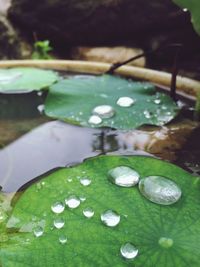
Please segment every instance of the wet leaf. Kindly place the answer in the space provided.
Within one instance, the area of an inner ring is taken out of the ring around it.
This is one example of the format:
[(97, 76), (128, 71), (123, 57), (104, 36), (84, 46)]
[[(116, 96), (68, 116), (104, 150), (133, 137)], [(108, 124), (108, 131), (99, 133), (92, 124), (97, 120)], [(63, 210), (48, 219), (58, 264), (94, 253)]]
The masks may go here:
[[(200, 241), (200, 202), (199, 193), (200, 187), (199, 178), (193, 176), (176, 166), (156, 159), (139, 156), (129, 157), (121, 156), (102, 156), (87, 160), (76, 167), (60, 169), (51, 174), (47, 175), (27, 189), (17, 201), (7, 225), (9, 229), (9, 240), (1, 242), (0, 257), (0, 265), (7, 267), (16, 267), (35, 266), (40, 267), (49, 266), (69, 267), (85, 266), (108, 266), (163, 267), (182, 266), (199, 267), (199, 250), (198, 245)], [(130, 167), (140, 174), (140, 179), (149, 176), (163, 176), (175, 182), (182, 191), (182, 196), (175, 204), (168, 206), (162, 206), (151, 202), (139, 193), (138, 186), (130, 187), (120, 187), (111, 182), (108, 178), (108, 171), (119, 166)], [(86, 217), (83, 212), (87, 210), (94, 212), (93, 216)], [(84, 185), (81, 180), (87, 177), (91, 182)], [(71, 208), (67, 207), (63, 208), (65, 201)], [(128, 260), (123, 257), (134, 258)], [(114, 216), (112, 221), (109, 216)]]
[(57, 75), (54, 71), (38, 69), (34, 68), (12, 68), (8, 69), (0, 69), (0, 92), (22, 92), (38, 90), (45, 89), (49, 87), (51, 85), (58, 80), (58, 76)]
[(192, 22), (194, 26), (194, 27), (198, 34), (200, 34), (200, 1), (198, 0), (172, 0), (186, 11), (188, 9), (190, 11), (192, 18)]
[[(93, 127), (110, 127), (118, 129), (132, 129), (144, 124), (159, 125), (165, 124), (172, 120), (176, 115), (178, 111), (176, 104), (172, 101), (170, 97), (161, 93), (156, 93), (156, 89), (152, 84), (146, 83), (129, 81), (118, 77), (107, 75), (102, 76), (85, 78), (72, 78), (67, 80), (63, 80), (51, 87), (50, 91), (45, 104), (45, 112), (47, 116), (60, 119), (75, 124)], [(104, 106), (112, 108), (112, 110), (108, 110), (106, 114), (101, 114), (94, 108)], [(121, 105), (131, 105), (125, 107)], [(91, 116), (95, 114), (95, 118)]]

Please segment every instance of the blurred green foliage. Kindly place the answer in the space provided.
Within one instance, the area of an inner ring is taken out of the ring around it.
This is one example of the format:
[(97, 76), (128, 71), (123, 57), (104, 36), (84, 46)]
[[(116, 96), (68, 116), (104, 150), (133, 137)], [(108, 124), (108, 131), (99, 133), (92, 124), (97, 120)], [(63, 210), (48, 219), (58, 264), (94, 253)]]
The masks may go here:
[(49, 40), (46, 40), (42, 41), (36, 41), (34, 44), (34, 50), (32, 54), (32, 59), (52, 59), (53, 57), (49, 54), (53, 49), (50, 44)]

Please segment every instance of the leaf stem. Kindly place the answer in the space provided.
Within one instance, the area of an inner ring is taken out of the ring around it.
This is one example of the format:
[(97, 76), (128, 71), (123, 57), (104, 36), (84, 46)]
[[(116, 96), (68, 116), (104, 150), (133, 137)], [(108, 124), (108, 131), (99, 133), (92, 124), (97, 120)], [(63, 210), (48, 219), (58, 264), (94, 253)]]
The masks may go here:
[(177, 44), (176, 49), (174, 60), (172, 71), (171, 83), (170, 90), (170, 95), (172, 99), (176, 102), (177, 101), (176, 90), (177, 74), (178, 76), (179, 66), (178, 61), (180, 53), (182, 46), (183, 45), (178, 45)]
[(101, 130), (100, 139), (100, 144), (101, 154), (104, 155), (106, 154), (105, 147), (105, 133), (104, 129)]
[(173, 44), (169, 44), (164, 46), (157, 47), (159, 48), (148, 50), (150, 51), (145, 52), (133, 57), (129, 58), (129, 59), (122, 62), (118, 62), (113, 64), (112, 65), (109, 70), (104, 73), (107, 74), (113, 74), (115, 70), (116, 70), (122, 66), (123, 66), (142, 57), (145, 57), (151, 54), (158, 52), (159, 50), (163, 50), (169, 47), (175, 47), (177, 52), (178, 48), (182, 47), (182, 44), (176, 43)]

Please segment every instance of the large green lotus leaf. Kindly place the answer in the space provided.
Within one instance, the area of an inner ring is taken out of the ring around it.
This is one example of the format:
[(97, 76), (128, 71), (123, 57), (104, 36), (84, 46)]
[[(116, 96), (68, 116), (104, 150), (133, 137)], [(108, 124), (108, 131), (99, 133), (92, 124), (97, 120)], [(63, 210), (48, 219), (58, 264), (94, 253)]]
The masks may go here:
[(45, 70), (34, 68), (11, 68), (9, 69), (0, 69), (0, 92), (5, 92), (12, 91), (10, 92), (25, 91), (29, 91), (45, 89), (49, 87), (51, 85), (58, 80), (58, 75), (53, 71), (49, 70)]
[[(118, 129), (132, 129), (140, 126), (144, 124), (158, 125), (162, 125), (172, 120), (177, 113), (177, 107), (170, 97), (161, 93), (156, 93), (155, 87), (152, 84), (139, 82), (135, 82), (109, 75), (105, 75), (97, 77), (91, 77), (86, 79), (80, 78), (72, 78), (67, 80), (63, 80), (51, 87), (45, 105), (45, 112), (48, 116), (66, 121), (75, 124), (92, 127), (110, 127)], [(111, 105), (115, 111), (115, 115), (111, 118), (103, 119), (101, 124), (95, 125), (88, 122), (94, 108), (100, 105)], [(122, 107), (116, 104), (120, 97), (130, 97), (136, 101), (131, 107)]]
[(172, 0), (181, 7), (183, 8), (187, 8), (190, 12), (192, 17), (192, 22), (194, 26), (194, 27), (198, 34), (200, 34), (200, 1), (198, 0)]
[[(81, 266), (88, 267), (95, 266), (108, 267), (112, 266), (159, 267), (199, 267), (200, 257), (199, 251), (200, 235), (200, 184), (199, 177), (195, 177), (175, 165), (152, 158), (140, 156), (101, 156), (90, 159), (75, 167), (60, 169), (44, 177), (38, 182), (30, 186), (21, 196), (14, 207), (13, 212), (7, 224), (10, 228), (8, 234), (8, 241), (2, 242), (0, 252), (0, 264), (4, 267), (25, 267), (29, 266), (40, 267), (74, 267)], [(143, 177), (151, 175), (159, 175), (167, 177), (177, 183), (183, 192), (179, 201), (170, 206), (162, 206), (151, 202), (142, 196), (137, 187), (127, 188), (117, 186), (108, 180), (107, 175), (109, 170), (118, 166), (127, 166), (135, 169)], [(64, 212), (56, 216), (51, 210), (51, 205), (58, 201), (64, 202), (66, 198), (74, 194), (78, 197), (87, 198), (75, 209), (65, 208)], [(103, 212), (112, 209), (122, 217), (120, 223), (115, 227), (105, 226), (101, 221), (100, 217)], [(127, 242), (131, 242), (139, 251), (138, 256), (133, 260), (125, 260), (120, 254), (120, 246)], [(62, 218), (66, 221), (64, 227), (60, 230), (53, 227), (54, 218)], [(83, 216), (83, 210), (88, 207), (92, 208), (95, 212), (93, 217), (89, 219)], [(33, 231), (37, 225), (44, 229), (43, 235), (35, 238)], [(91, 185), (84, 186), (80, 183), (80, 179), (85, 177), (91, 179)], [(67, 243), (61, 245), (58, 238), (64, 234), (67, 238)]]

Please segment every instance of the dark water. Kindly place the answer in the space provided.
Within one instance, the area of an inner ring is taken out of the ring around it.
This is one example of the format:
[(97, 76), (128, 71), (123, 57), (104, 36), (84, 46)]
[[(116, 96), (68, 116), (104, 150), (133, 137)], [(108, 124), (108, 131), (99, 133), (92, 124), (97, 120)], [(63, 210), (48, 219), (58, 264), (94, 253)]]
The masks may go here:
[[(153, 127), (126, 132), (122, 132), (105, 129), (91, 129), (70, 125), (63, 122), (50, 120), (41, 114), (42, 106), (45, 96), (37, 93), (29, 93), (25, 94), (17, 95), (0, 94), (0, 143), (1, 147), (0, 152), (0, 185), (5, 192), (15, 192), (24, 184), (38, 176), (54, 168), (71, 165), (82, 162), (86, 158), (95, 156), (99, 154), (111, 152), (119, 154), (145, 154), (149, 155), (153, 154), (158, 157), (172, 161), (196, 174), (200, 174), (200, 143), (199, 139), (200, 135), (200, 130), (196, 130), (192, 136), (188, 140), (182, 150), (178, 153), (173, 151), (173, 143), (170, 151), (165, 152), (165, 146), (162, 139), (164, 134), (168, 134), (174, 131), (174, 128), (159, 128)], [(153, 142), (161, 146), (160, 150), (156, 151), (149, 146)], [(173, 158), (175, 152), (178, 156)], [(162, 138), (158, 138), (159, 134)]]

